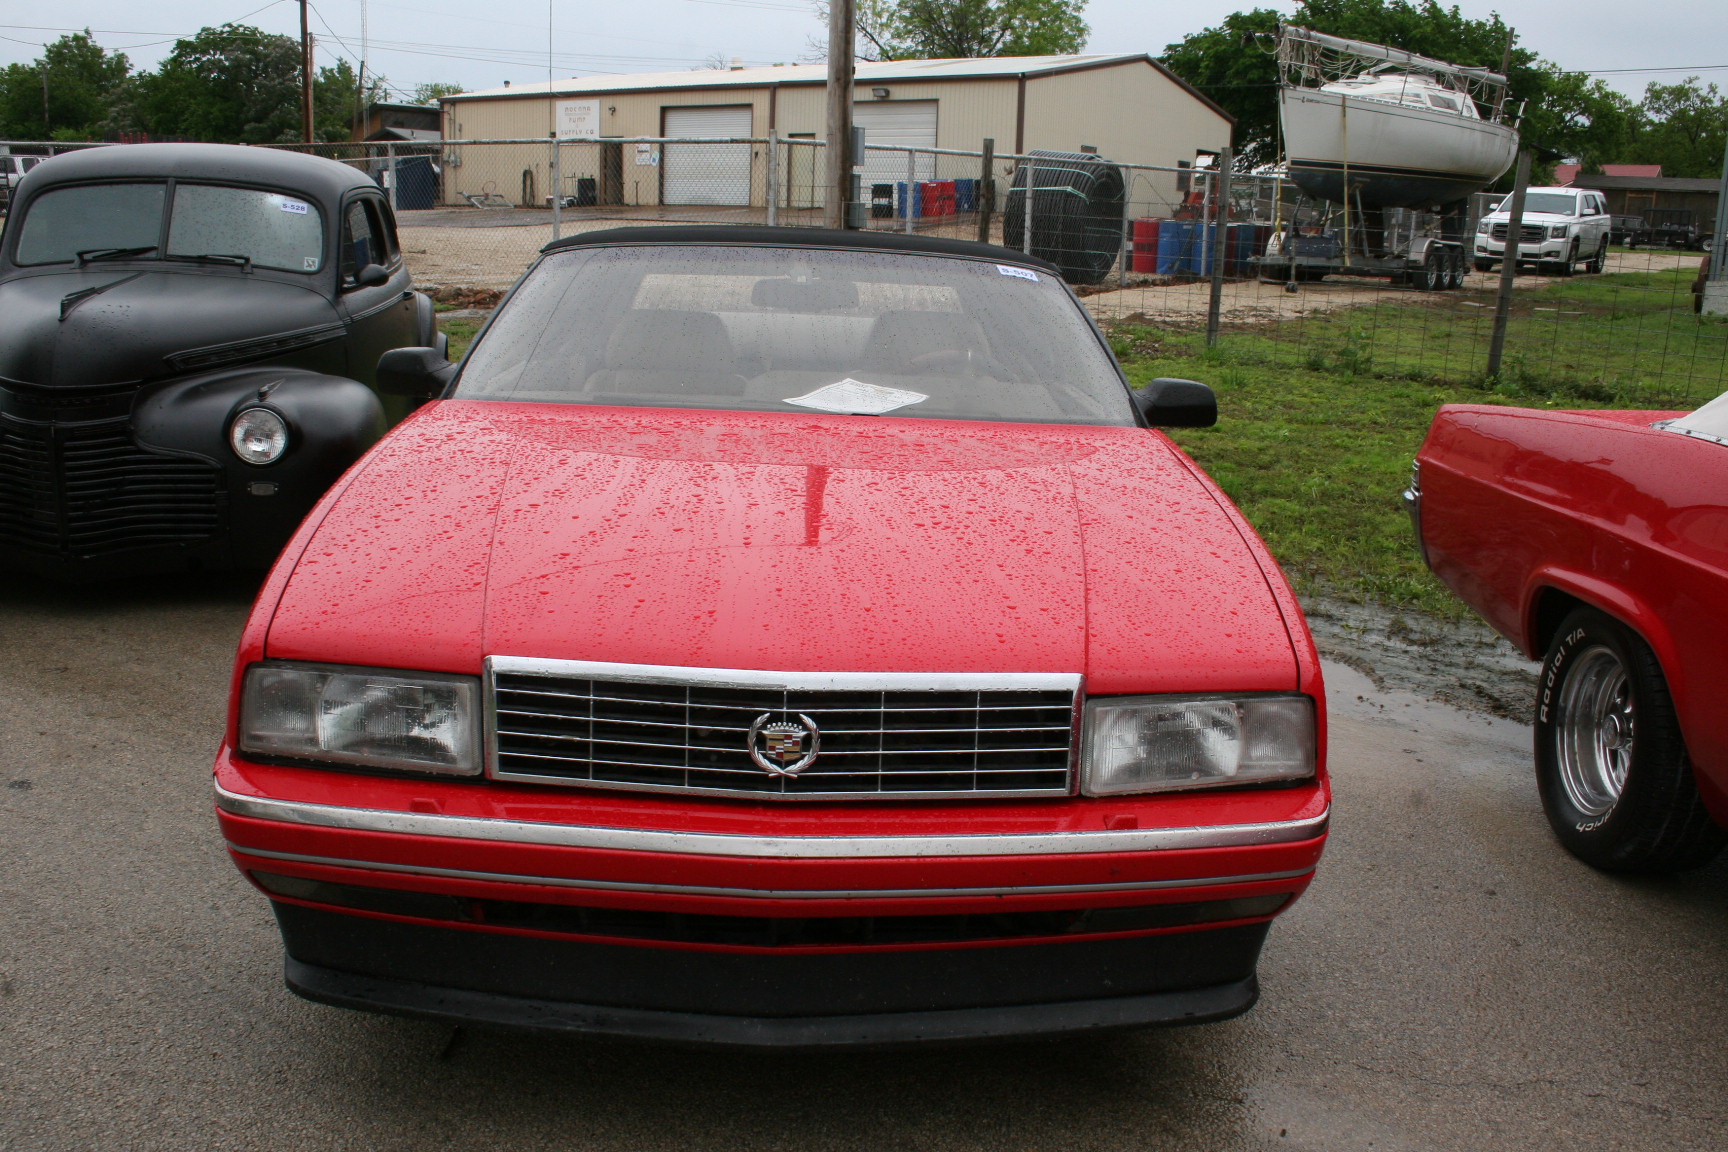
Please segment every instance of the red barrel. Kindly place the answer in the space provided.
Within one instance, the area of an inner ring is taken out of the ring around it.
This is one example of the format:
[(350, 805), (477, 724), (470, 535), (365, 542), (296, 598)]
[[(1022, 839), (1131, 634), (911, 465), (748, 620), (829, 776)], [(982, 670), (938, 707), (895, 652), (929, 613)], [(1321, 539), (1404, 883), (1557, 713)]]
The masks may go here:
[(1156, 273), (1157, 267), (1159, 230), (1161, 222), (1158, 218), (1141, 218), (1133, 221), (1131, 270), (1135, 272)]

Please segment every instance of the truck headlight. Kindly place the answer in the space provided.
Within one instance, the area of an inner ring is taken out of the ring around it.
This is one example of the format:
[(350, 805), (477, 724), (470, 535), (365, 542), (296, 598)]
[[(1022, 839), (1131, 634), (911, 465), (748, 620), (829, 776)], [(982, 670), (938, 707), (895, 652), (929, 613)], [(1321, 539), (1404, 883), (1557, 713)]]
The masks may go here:
[(1081, 792), (1092, 796), (1259, 784), (1312, 778), (1316, 770), (1316, 726), (1313, 700), (1305, 695), (1247, 695), (1238, 697), (1196, 696), (1101, 697), (1086, 701)]
[(456, 775), (477, 775), (481, 769), (478, 714), (479, 682), (475, 677), (327, 665), (266, 662), (252, 665), (244, 676), (237, 745), (240, 752), (377, 768)]
[(1568, 225), (1551, 225), (1548, 230), (1548, 235), (1550, 239), (1564, 239), (1568, 234)]
[(1492, 225), (1492, 221), (1485, 217), (1479, 221), (1477, 228), (1477, 233), (1485, 235), (1491, 232)]
[(240, 412), (232, 422), (229, 431), (230, 446), (238, 458), (249, 464), (264, 465), (273, 463), (283, 455), (289, 443), (289, 432), (286, 422), (280, 414), (268, 408), (249, 408)]

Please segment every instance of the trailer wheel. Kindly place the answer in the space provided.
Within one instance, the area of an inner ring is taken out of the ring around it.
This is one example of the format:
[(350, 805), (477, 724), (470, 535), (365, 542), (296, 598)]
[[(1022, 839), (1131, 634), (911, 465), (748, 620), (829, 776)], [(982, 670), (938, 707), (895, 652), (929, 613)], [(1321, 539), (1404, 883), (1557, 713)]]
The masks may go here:
[(1442, 254), (1431, 248), (1424, 258), (1422, 266), (1411, 273), (1411, 283), (1413, 288), (1419, 291), (1437, 291), (1445, 286), (1447, 278), (1442, 266)]
[(1479, 273), (1492, 273), (1495, 269), (1496, 265), (1494, 261), (1478, 258), (1473, 261), (1475, 271)]
[(1444, 286), (1445, 290), (1457, 290), (1463, 288), (1467, 269), (1464, 255), (1460, 252), (1447, 252), (1446, 257), (1446, 272), (1447, 278)]

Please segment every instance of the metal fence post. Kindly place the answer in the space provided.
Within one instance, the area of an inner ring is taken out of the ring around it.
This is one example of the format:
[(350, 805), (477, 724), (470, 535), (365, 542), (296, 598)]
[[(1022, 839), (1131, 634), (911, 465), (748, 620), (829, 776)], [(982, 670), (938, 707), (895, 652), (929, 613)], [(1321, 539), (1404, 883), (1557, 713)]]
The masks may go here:
[(1728, 146), (1725, 146), (1722, 175), (1718, 192), (1718, 201), (1714, 221), (1714, 230), (1710, 251), (1710, 269), (1708, 275), (1708, 282), (1720, 282), (1728, 279)]
[(975, 197), (975, 205), (978, 211), (978, 223), (977, 240), (982, 243), (988, 243), (990, 239), (990, 228), (994, 197), (994, 180), (992, 171), (994, 159), (995, 138), (984, 138), (982, 144), (982, 159), (979, 182)]
[(401, 210), (395, 146), (394, 142), (386, 142), (386, 179), (389, 189), (389, 201), (393, 210)]
[(780, 193), (780, 181), (778, 151), (778, 137), (776, 129), (770, 129), (767, 135), (767, 160), (765, 177), (766, 195), (766, 221), (769, 227), (779, 226), (778, 212)]
[(1020, 162), (1024, 168), (1026, 175), (1023, 197), (1023, 238), (1022, 249), (1025, 254), (1030, 255), (1032, 251), (1032, 236), (1033, 216), (1032, 205), (1035, 170), (1026, 159), (1022, 158)]
[(562, 200), (559, 161), (560, 143), (555, 135), (550, 142), (549, 180), (551, 193), (552, 240), (561, 239), (561, 210)]
[(1518, 158), (1503, 250), (1501, 272), (1487, 365), (1487, 377), (1496, 379), (1500, 373), (1521, 240), (1522, 221), (1531, 165), (1531, 153), (1521, 149)]
[(918, 201), (916, 179), (916, 151), (909, 150), (907, 154), (908, 162), (904, 208), (904, 216), (903, 231), (908, 234), (915, 232), (914, 219), (916, 210), (919, 206)]
[(1207, 346), (1215, 345), (1218, 337), (1221, 317), (1221, 303), (1227, 242), (1231, 172), (1233, 160), (1231, 147), (1227, 145), (1221, 149), (1214, 179), (1212, 183), (1213, 199), (1212, 222), (1213, 232), (1206, 342)]

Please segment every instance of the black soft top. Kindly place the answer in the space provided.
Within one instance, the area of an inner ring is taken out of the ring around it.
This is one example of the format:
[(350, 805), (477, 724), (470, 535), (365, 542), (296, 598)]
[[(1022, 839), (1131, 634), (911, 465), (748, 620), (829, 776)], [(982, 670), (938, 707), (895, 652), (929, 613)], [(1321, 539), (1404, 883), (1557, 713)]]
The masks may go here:
[(667, 226), (630, 226), (586, 232), (551, 242), (542, 248), (543, 253), (592, 246), (661, 244), (717, 244), (774, 247), (845, 248), (967, 257), (1039, 269), (1060, 280), (1060, 270), (1049, 262), (1012, 249), (972, 241), (883, 231), (747, 225), (675, 225)]
[(355, 188), (378, 187), (368, 176), (336, 161), (280, 149), (216, 144), (168, 143), (102, 146), (63, 153), (37, 164), (20, 182), (19, 193), (33, 195), (60, 184), (124, 178), (164, 179), (169, 178), (215, 182), (274, 186), (294, 190), (333, 208), (345, 193)]

